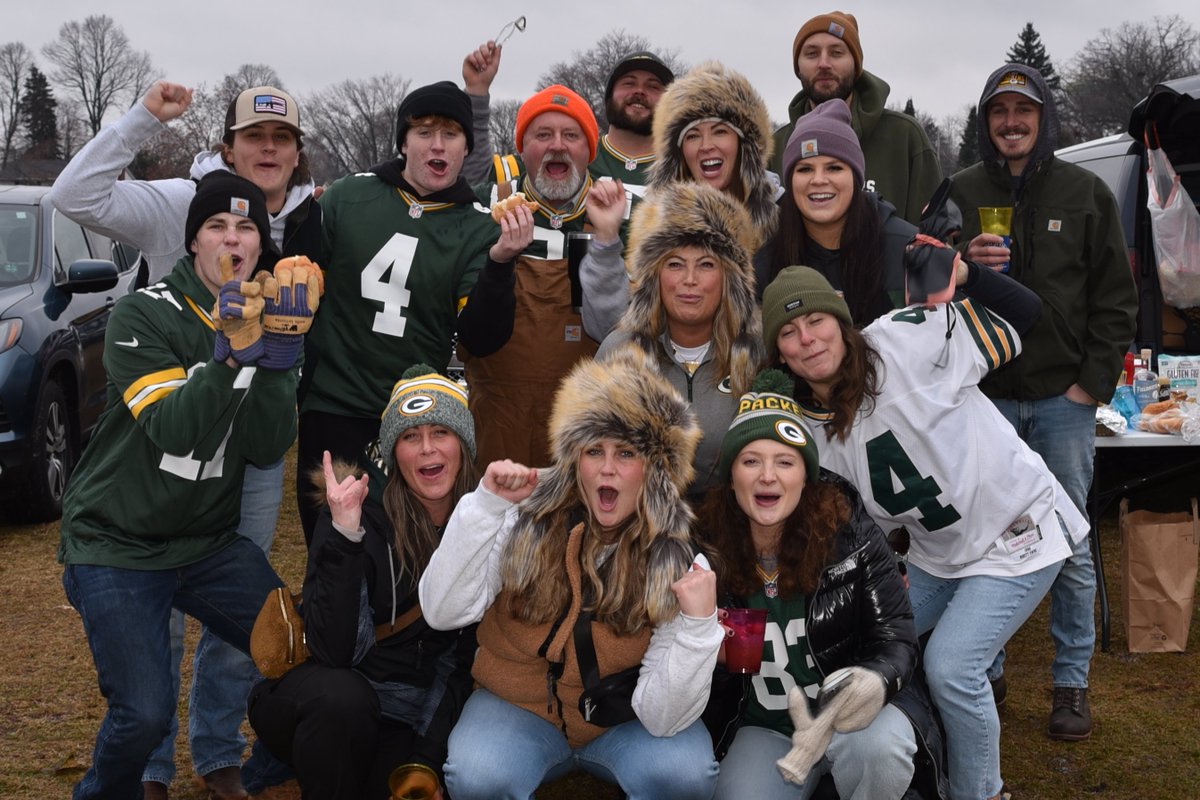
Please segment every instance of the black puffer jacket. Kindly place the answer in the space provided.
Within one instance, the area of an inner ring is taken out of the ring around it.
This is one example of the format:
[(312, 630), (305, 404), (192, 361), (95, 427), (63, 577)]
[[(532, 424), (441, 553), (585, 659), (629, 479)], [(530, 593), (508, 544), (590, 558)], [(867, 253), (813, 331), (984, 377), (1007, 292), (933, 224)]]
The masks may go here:
[[(822, 468), (820, 481), (838, 486), (851, 507), (851, 518), (838, 532), (833, 552), (807, 605), (806, 634), (817, 669), (823, 676), (843, 667), (858, 666), (879, 672), (885, 680), (888, 699), (908, 717), (917, 735), (916, 771), (907, 798), (938, 798), (946, 796), (942, 733), (918, 664), (918, 647), (907, 590), (894, 555), (882, 532), (864, 508), (856, 488), (840, 477)], [(751, 690), (749, 676), (731, 676), (719, 665), (714, 676), (712, 699), (704, 718), (713, 734), (717, 756), (722, 758), (732, 741)], [(722, 605), (746, 606), (745, 598), (726, 596)]]

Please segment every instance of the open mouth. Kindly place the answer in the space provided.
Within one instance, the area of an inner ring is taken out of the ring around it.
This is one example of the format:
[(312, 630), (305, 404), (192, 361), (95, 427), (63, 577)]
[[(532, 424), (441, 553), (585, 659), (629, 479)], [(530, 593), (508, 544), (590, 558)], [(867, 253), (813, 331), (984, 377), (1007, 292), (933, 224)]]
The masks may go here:
[(720, 174), (722, 168), (724, 163), (723, 159), (717, 158), (703, 159), (700, 163), (701, 173), (706, 177), (715, 177)]
[(836, 196), (832, 193), (813, 193), (806, 196), (812, 203), (822, 203), (830, 201)]
[(780, 499), (780, 495), (772, 493), (761, 493), (753, 495), (757, 505), (763, 507), (771, 507), (777, 504)]
[(436, 464), (422, 467), (418, 469), (418, 473), (423, 477), (429, 479), (434, 479), (441, 475), (445, 469), (445, 464)]
[(427, 164), (430, 170), (439, 175), (444, 174), (447, 170), (449, 165), (445, 160), (437, 159), (432, 159), (427, 162)]
[(612, 512), (616, 508), (619, 491), (610, 487), (600, 487), (597, 491), (597, 498), (600, 509), (605, 512)]
[(567, 177), (570, 171), (570, 165), (566, 162), (559, 160), (551, 160), (544, 163), (544, 167), (545, 173), (550, 177), (554, 179), (561, 179)]

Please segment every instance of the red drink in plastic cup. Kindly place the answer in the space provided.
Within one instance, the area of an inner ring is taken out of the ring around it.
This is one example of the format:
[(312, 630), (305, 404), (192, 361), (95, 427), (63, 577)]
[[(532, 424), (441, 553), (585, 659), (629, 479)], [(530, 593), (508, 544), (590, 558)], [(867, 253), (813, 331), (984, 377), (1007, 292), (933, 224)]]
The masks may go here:
[(734, 632), (733, 636), (725, 640), (726, 668), (729, 672), (755, 674), (760, 670), (762, 658), (767, 611), (763, 609), (732, 609), (727, 609), (729, 615), (724, 621)]

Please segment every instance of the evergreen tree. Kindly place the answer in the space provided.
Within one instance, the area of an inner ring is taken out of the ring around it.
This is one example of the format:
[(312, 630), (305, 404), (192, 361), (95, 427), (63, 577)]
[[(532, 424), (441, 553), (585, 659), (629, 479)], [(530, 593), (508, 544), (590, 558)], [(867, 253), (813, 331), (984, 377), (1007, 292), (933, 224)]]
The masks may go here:
[(969, 108), (958, 152), (958, 168), (963, 169), (979, 161), (980, 157), (978, 142), (978, 127), (979, 123), (976, 107), (972, 104)]
[(25, 150), (24, 157), (30, 159), (56, 159), (61, 157), (56, 115), (57, 104), (45, 75), (36, 66), (32, 66), (24, 83), (24, 90), (19, 105), (19, 112), (25, 131)]
[(911, 96), (907, 101), (904, 109), (904, 113), (912, 117), (916, 118), (916, 111)]
[(1038, 70), (1052, 91), (1056, 92), (1060, 89), (1061, 80), (1054, 67), (1049, 57), (1038, 33), (1034, 28), (1031, 22), (1027, 22), (1014, 44), (1005, 55), (1008, 62), (1026, 65)]

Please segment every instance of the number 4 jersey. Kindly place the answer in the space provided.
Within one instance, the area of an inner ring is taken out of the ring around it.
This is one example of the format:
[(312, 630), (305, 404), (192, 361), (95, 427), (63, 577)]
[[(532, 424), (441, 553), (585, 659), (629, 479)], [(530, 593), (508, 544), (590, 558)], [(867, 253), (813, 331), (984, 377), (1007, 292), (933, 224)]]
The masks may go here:
[(484, 207), (472, 202), (424, 202), (374, 173), (360, 173), (339, 179), (320, 198), (323, 215), (323, 257), (326, 291), (308, 337), (300, 411), (316, 410), (351, 417), (378, 418), (385, 408), (394, 382), (408, 366), (421, 362), (442, 370), (450, 360), (457, 313), (472, 287), (500, 230)]
[[(1020, 352), (1019, 337), (1007, 322), (971, 300), (929, 309), (913, 306), (878, 319), (863, 331), (880, 355), (882, 389), (873, 410), (860, 409), (846, 440), (826, 439), (820, 443), (821, 465), (847, 478), (859, 489), (868, 511), (885, 532), (903, 526), (911, 533), (910, 561), (938, 578), (958, 578), (981, 574), (1024, 575), (1066, 557), (1071, 553), (1064, 534), (1073, 541), (1087, 535), (1088, 524), (1042, 461), (976, 386), (987, 372), (1013, 360)], [(805, 415), (820, 426), (832, 415), (807, 406)]]

